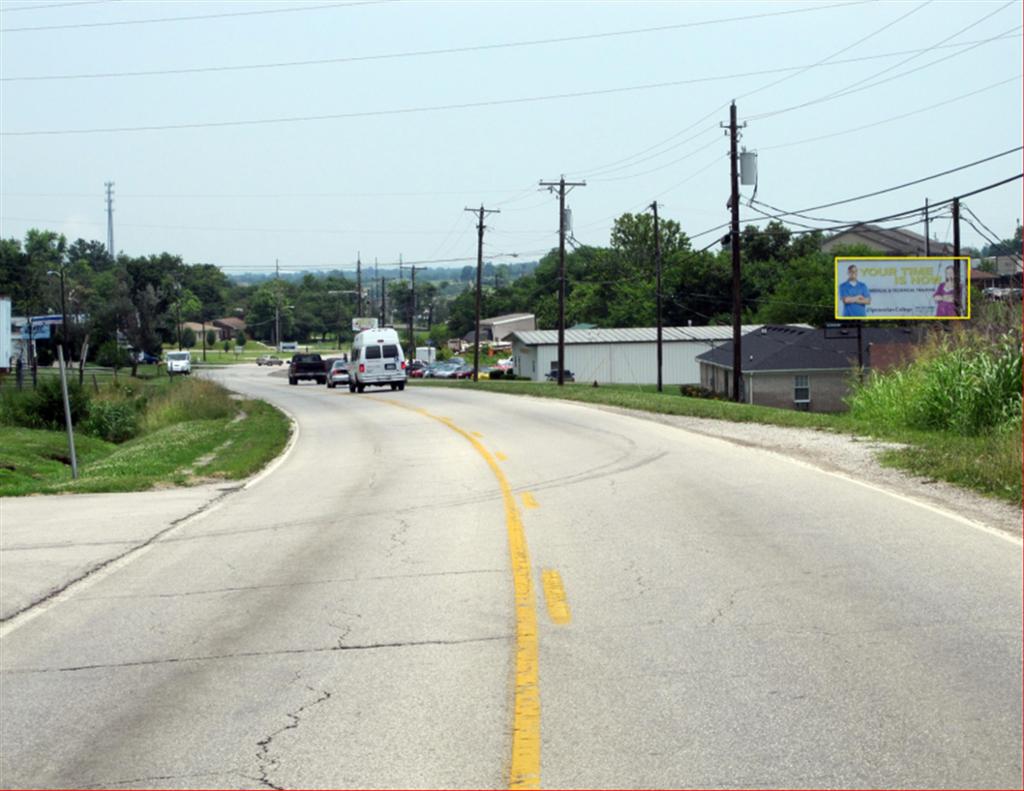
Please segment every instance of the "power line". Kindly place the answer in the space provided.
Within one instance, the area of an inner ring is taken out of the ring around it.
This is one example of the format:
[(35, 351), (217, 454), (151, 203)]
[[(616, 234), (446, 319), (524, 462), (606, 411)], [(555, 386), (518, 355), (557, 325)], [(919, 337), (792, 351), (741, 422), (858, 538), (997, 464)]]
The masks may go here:
[[(463, 195), (470, 192), (493, 194), (504, 194), (515, 193), (516, 189), (511, 187), (504, 189), (478, 190), (471, 188), (458, 190), (411, 192), (371, 192), (349, 193), (173, 193), (123, 193), (122, 198), (143, 199), (228, 199), (234, 200), (246, 198), (253, 199), (301, 199), (324, 198), (411, 197), (430, 197), (446, 195)], [(85, 198), (93, 201), (96, 197), (95, 192), (56, 193), (9, 192), (1, 191), (0, 196), (38, 197)], [(530, 192), (536, 191), (531, 185)]]
[(182, 68), (170, 69), (31, 76), (7, 78), (3, 81), (12, 81), (74, 79), (94, 79), (187, 74), (312, 66), (443, 55), (569, 43), (663, 32), (719, 24), (811, 12), (864, 4), (870, 0), (855, 1), (809, 8), (764, 13), (651, 27), (637, 28), (578, 35), (443, 48), (330, 58)]
[(982, 158), (969, 163), (883, 189), (840, 200), (813, 206), (794, 211), (785, 211), (772, 206), (762, 201), (753, 200), (753, 202), (780, 213), (779, 217), (789, 215), (802, 216), (802, 213), (833, 207), (862, 200), (913, 186), (986, 163), (1017, 152), (1024, 150), (1024, 146), (1019, 146)]
[[(145, 228), (150, 229), (225, 232), (256, 233), (260, 232), (279, 233), (313, 233), (336, 234), (424, 235), (445, 235), (449, 231), (426, 229), (416, 230), (372, 229), (290, 228), (201, 226), (147, 224), (141, 223), (125, 223), (118, 226), (126, 228)], [(0, 216), (0, 220), (33, 223), (47, 223), (81, 225), (104, 225), (105, 223), (89, 220), (77, 220), (71, 221), (49, 218), (35, 218)]]
[[(866, 85), (864, 83), (894, 70), (926, 53), (929, 50), (924, 50), (876, 73), (839, 89), (802, 103), (777, 110), (751, 116), (749, 120), (760, 120), (807, 107), (862, 91), (916, 72), (935, 64), (947, 62), (950, 58), (959, 56), (975, 48), (999, 39), (1008, 32), (1017, 31), (1018, 27), (992, 38), (982, 40), (950, 56), (936, 60), (915, 68)], [(936, 43), (930, 49), (934, 49), (946, 43), (991, 17), (1013, 4), (1017, 0), (1009, 0), (1005, 4)]]
[(351, 0), (353, 1), (307, 6), (300, 6), (239, 12), (227, 12), (216, 14), (153, 18), (134, 20), (123, 20), (14, 28), (0, 29), (0, 34), (20, 32), (29, 32), (91, 28), (200, 20), (288, 13), (324, 10), (350, 6), (373, 5), (388, 2), (397, 2), (397, 0)]
[(79, 2), (67, 2), (39, 5), (28, 5), (11, 8), (0, 8), (0, 12), (5, 13), (12, 13), (22, 11), (32, 11), (46, 9), (66, 7), (83, 6), (99, 4), (117, 1), (115, 0), (83, 0)]
[[(717, 136), (706, 144), (676, 159), (663, 163), (656, 167), (641, 171), (624, 175), (605, 177), (599, 177), (592, 180), (596, 182), (611, 182), (631, 179), (661, 171), (668, 167), (684, 161), (700, 153), (713, 146), (720, 145), (720, 140)], [(709, 131), (711, 128), (704, 130), (704, 132)]]
[(273, 124), (297, 123), (369, 117), (375, 117), (533, 103), (566, 99), (610, 95), (638, 91), (662, 89), (703, 82), (736, 78), (743, 74), (639, 84), (628, 86), (534, 96), (389, 109), (328, 114), (219, 121), (135, 126), (48, 130), (0, 131), (0, 136), (8, 137), (137, 132), (236, 127)]
[[(1007, 34), (994, 38), (950, 44), (946, 44), (919, 49), (905, 50), (866, 56), (862, 56), (829, 62), (834, 55), (816, 63), (800, 66), (774, 68), (736, 74), (730, 76), (737, 77), (757, 76), (789, 71), (794, 71), (796, 76), (818, 66), (835, 66), (899, 56), (908, 54), (925, 53), (937, 49), (960, 48), (1002, 39), (1021, 37), (1019, 33), (1015, 35)], [(591, 177), (598, 175), (605, 171), (611, 171), (620, 169), (619, 164), (628, 163), (648, 153), (664, 146), (718, 113), (729, 106), (728, 102), (719, 106), (693, 123), (670, 136), (630, 156), (596, 167), (571, 171), (575, 174), (587, 173)], [(639, 161), (644, 161), (658, 156), (682, 145), (703, 133), (703, 131), (693, 136), (672, 145), (661, 151)], [(782, 79), (741, 95), (750, 96), (760, 92), (782, 81)], [(847, 51), (848, 47), (838, 52)], [(624, 167), (632, 166), (627, 164)], [(713, 126), (708, 129), (716, 128)]]
[(979, 89), (937, 102), (928, 106), (860, 126), (813, 137), (780, 144), (759, 147), (759, 151), (764, 151), (796, 146), (853, 133), (889, 123), (938, 108), (988, 91), (1019, 79), (1024, 75), (1018, 74), (1013, 77), (990, 84)]

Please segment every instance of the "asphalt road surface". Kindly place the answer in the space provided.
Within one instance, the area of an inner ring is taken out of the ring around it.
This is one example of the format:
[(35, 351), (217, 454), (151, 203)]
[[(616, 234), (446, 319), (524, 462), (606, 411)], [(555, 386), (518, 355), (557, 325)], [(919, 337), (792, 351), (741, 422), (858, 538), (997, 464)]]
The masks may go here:
[(286, 408), (300, 426), (297, 441), (274, 471), (77, 587), (59, 602), (9, 621), (2, 638), (0, 786), (9, 787), (284, 788), (601, 787), (1019, 787), (1022, 780), (1022, 562), (1021, 543), (935, 509), (770, 453), (621, 415), (565, 403), (432, 388), (350, 393), (307, 384), (291, 388), (282, 376), (249, 366), (212, 374), (238, 390)]

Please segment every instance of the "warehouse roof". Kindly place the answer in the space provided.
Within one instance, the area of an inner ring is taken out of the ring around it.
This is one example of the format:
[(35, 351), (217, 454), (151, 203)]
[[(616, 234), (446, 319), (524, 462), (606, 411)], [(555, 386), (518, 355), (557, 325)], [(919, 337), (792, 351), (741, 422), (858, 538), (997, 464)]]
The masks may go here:
[[(634, 328), (591, 329), (565, 329), (565, 344), (646, 343), (656, 342), (656, 327), (638, 327)], [(732, 339), (732, 327), (727, 325), (720, 326), (663, 327), (663, 342), (690, 341), (724, 341)], [(558, 344), (558, 330), (537, 330), (535, 331), (519, 331), (512, 333), (511, 337), (526, 345), (541, 345)], [(741, 333), (744, 334), (761, 329), (762, 324), (741, 325)]]

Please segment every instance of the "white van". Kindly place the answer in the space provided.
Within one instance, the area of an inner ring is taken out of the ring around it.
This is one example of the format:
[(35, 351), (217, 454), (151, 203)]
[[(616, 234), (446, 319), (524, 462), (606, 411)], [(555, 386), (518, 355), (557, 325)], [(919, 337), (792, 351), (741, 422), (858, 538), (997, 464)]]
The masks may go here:
[(190, 374), (191, 370), (191, 357), (189, 351), (171, 351), (166, 353), (167, 370), (170, 375), (177, 374)]
[(403, 350), (397, 332), (390, 328), (364, 330), (358, 333), (353, 341), (349, 365), (349, 392), (363, 392), (366, 386), (390, 386), (392, 390), (404, 390), (407, 376)]

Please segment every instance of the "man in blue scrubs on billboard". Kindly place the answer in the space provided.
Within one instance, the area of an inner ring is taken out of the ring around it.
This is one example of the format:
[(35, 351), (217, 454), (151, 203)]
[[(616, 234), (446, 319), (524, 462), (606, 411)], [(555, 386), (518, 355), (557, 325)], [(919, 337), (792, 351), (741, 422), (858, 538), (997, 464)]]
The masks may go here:
[(866, 284), (857, 280), (858, 272), (856, 265), (849, 265), (848, 270), (848, 280), (839, 286), (839, 297), (843, 307), (843, 316), (852, 317), (867, 317), (867, 306), (871, 304), (870, 292)]

